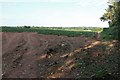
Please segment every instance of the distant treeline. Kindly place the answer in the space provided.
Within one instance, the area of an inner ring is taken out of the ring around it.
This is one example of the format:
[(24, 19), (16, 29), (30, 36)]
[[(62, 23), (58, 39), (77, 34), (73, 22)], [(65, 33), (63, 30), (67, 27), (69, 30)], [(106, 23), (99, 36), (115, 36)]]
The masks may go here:
[(75, 31), (80, 30), (88, 30), (95, 31), (99, 31), (103, 30), (103, 28), (97, 27), (84, 27), (86, 26), (80, 27), (51, 27), (37, 26), (28, 26), (24, 25), (26, 26), (1, 26), (1, 28), (5, 28), (5, 27), (9, 28), (13, 27), (20, 28), (40, 28), (47, 29), (51, 29), (55, 30), (53, 29), (57, 30), (55, 29), (60, 30), (58, 29), (62, 30), (60, 29), (65, 30), (77, 30)]

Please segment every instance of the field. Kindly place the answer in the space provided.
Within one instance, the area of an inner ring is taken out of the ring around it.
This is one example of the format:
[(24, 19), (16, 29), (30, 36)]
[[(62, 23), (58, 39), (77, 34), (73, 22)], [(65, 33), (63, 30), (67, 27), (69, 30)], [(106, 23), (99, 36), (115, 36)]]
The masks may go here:
[(28, 28), (20, 27), (2, 27), (2, 30), (0, 31), (5, 32), (36, 32), (40, 34), (45, 34), (58, 35), (71, 36), (71, 37), (83, 35), (87, 37), (88, 36), (93, 36), (94, 38), (94, 34), (95, 36), (97, 31), (102, 31), (102, 28), (89, 28), (91, 29), (87, 28), (89, 29), (79, 28), (81, 27), (77, 28), (78, 27), (72, 28), (63, 28), (55, 27), (57, 28), (51, 27), (39, 27), (41, 28), (37, 27)]
[(105, 40), (106, 38), (103, 39), (103, 35), (101, 33), (103, 29), (101, 28), (83, 28), (85, 27), (79, 28), (65, 28), (59, 27), (61, 28), (39, 27), (41, 28), (35, 27), (3, 27), (1, 28), (2, 40), (2, 47), (3, 51), (2, 53), (3, 65), (2, 63), (3, 71), (3, 78), (74, 78), (78, 79), (83, 78), (108, 78), (117, 80), (119, 74), (118, 73), (118, 62), (120, 59), (118, 55), (119, 50), (118, 45), (118, 41), (116, 40), (111, 40), (109, 39)]

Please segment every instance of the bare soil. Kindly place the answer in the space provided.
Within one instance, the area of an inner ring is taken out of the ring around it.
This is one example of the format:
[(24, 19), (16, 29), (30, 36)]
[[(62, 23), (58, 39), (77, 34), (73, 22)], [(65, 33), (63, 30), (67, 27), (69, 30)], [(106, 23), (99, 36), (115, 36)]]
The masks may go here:
[[(46, 35), (28, 32), (18, 33), (7, 32), (3, 32), (2, 35), (2, 57), (3, 61), (2, 65), (3, 69), (3, 78), (76, 78), (81, 76), (82, 77), (89, 77), (81, 73), (83, 69), (77, 67), (78, 63), (77, 60), (80, 59), (84, 59), (85, 52), (87, 52), (91, 58), (85, 62), (87, 66), (93, 63), (89, 61), (92, 60), (94, 61), (100, 57), (105, 57), (102, 55), (108, 55), (108, 53), (104, 51), (104, 49), (99, 47), (104, 47), (101, 41), (96, 39), (92, 39), (91, 37), (83, 37), (85, 36), (73, 37), (62, 36), (52, 35)], [(90, 76), (93, 74), (87, 74)], [(103, 64), (103, 60), (102, 63), (100, 64)]]

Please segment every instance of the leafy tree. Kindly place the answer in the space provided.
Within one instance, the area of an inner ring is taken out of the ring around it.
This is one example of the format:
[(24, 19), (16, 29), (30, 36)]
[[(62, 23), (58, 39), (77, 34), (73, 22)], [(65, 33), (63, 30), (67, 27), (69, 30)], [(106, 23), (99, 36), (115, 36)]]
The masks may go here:
[(107, 9), (105, 9), (106, 11), (100, 19), (102, 20), (100, 21), (108, 21), (109, 25), (109, 30), (110, 30), (109, 32), (111, 33), (110, 31), (113, 31), (112, 32), (112, 34), (113, 38), (119, 40), (120, 42), (120, 37), (118, 36), (120, 33), (120, 1), (116, 2), (112, 1), (114, 2), (108, 2), (109, 4)]

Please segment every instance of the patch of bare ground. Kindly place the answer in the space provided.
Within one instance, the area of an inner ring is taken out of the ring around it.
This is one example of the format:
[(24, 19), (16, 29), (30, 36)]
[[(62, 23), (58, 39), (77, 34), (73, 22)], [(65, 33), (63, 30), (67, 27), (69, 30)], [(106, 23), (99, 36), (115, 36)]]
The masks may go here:
[(117, 62), (118, 60), (117, 55), (116, 48), (112, 48), (116, 46), (116, 41), (108, 42), (104, 42), (100, 40), (99, 41), (88, 37), (87, 38), (82, 36), (76, 37), (59, 36), (55, 35), (45, 35), (34, 33), (22, 32), (24, 33), (9, 33), (11, 32), (5, 33), (6, 32), (2, 33), (2, 51), (3, 49), (2, 56), (3, 61), (2, 65), (3, 69), (2, 68), (3, 74), (3, 78), (85, 78), (89, 77), (94, 76), (95, 72), (96, 74), (98, 73), (94, 71), (100, 71), (95, 68), (96, 67), (95, 65), (101, 66), (99, 65), (105, 65), (105, 69), (108, 70), (108, 73), (112, 74), (116, 73), (117, 69)]

